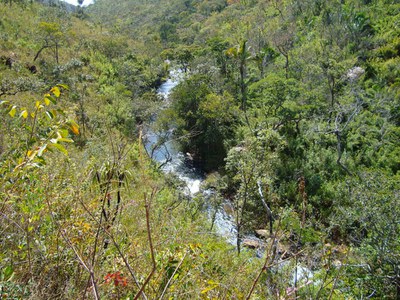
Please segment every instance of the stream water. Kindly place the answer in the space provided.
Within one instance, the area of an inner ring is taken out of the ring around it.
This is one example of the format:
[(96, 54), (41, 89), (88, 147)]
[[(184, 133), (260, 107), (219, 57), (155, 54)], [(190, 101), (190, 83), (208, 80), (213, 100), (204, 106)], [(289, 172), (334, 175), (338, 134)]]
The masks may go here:
[[(152, 159), (160, 164), (165, 173), (171, 173), (179, 177), (185, 183), (186, 187), (184, 192), (191, 198), (196, 194), (201, 192), (206, 200), (213, 196), (214, 191), (210, 190), (202, 189), (202, 184), (206, 178), (202, 171), (192, 166), (190, 162), (190, 155), (180, 152), (173, 140), (173, 132), (171, 131), (158, 134), (153, 131), (149, 125), (145, 130), (145, 146)], [(230, 244), (236, 246), (237, 240), (237, 232), (233, 216), (229, 212), (233, 211), (231, 204), (226, 199), (217, 210), (214, 219), (214, 229), (215, 233), (223, 238)], [(169, 79), (160, 86), (157, 92), (163, 99), (163, 107), (166, 108), (170, 104), (169, 97), (170, 93), (173, 88), (178, 85), (180, 81), (184, 79), (184, 74), (179, 70), (171, 71)], [(292, 273), (292, 278), (291, 282), (293, 283), (301, 279), (308, 279), (313, 277), (313, 273), (308, 268), (299, 265)], [(263, 242), (253, 235), (246, 235), (244, 240), (256, 240), (261, 246)], [(261, 258), (264, 254), (264, 249), (261, 247), (256, 250), (256, 255)], [(211, 221), (214, 212), (209, 202), (209, 208), (207, 212)]]
[[(202, 171), (194, 167), (190, 163), (190, 155), (180, 152), (177, 146), (174, 142), (172, 132), (164, 132), (160, 134), (155, 133), (149, 126), (145, 131), (145, 145), (147, 152), (151, 155), (152, 159), (162, 165), (162, 170), (166, 173), (172, 173), (179, 177), (186, 185), (185, 193), (191, 197), (200, 192), (208, 199), (212, 196), (213, 191), (200, 189), (205, 179)], [(216, 212), (213, 228), (218, 235), (226, 239), (229, 244), (236, 245), (236, 229), (233, 218), (228, 212), (230, 203), (226, 202)], [(184, 75), (180, 70), (171, 71), (169, 79), (160, 86), (157, 93), (164, 98), (163, 103), (166, 108), (169, 104), (169, 95), (172, 89), (183, 79)], [(208, 211), (210, 218), (213, 213), (211, 207)], [(160, 143), (161, 139), (164, 143)]]

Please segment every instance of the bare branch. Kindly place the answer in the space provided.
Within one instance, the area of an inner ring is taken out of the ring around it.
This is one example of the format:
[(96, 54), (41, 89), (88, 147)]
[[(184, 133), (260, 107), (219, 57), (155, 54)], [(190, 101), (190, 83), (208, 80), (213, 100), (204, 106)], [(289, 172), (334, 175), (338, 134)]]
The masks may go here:
[(187, 251), (179, 263), (170, 277), (164, 288), (164, 289), (159, 299), (160, 300), (162, 300), (170, 284), (176, 273), (181, 266), (185, 259), (188, 253)]
[(258, 191), (263, 205), (264, 207), (267, 211), (267, 215), (270, 225), (270, 233), (272, 236), (273, 232), (273, 218), (272, 211), (266, 201), (262, 190), (261, 181), (259, 180), (257, 180)]
[[(149, 212), (150, 208), (150, 204), (148, 200), (146, 195), (144, 195), (145, 204), (146, 216), (146, 222), (149, 245), (152, 263), (152, 269), (149, 274), (139, 291), (134, 298), (134, 300), (138, 299), (144, 290), (146, 286), (154, 274), (156, 267), (155, 255), (152, 240), (151, 234), (150, 219), (150, 214)], [(153, 189), (150, 200), (152, 200), (155, 195), (156, 190), (154, 189)]]
[(92, 285), (93, 292), (95, 299), (96, 300), (100, 299), (98, 291), (97, 286), (94, 275), (93, 268), (94, 267), (89, 267), (84, 261), (77, 251), (72, 243), (66, 234), (65, 229), (63, 229), (60, 231), (63, 238), (71, 248), (75, 254), (80, 264), (89, 272)]
[[(258, 274), (254, 280), (246, 298), (246, 300), (250, 299), (259, 280), (263, 272), (266, 271), (274, 265), (273, 261), (274, 262), (277, 250), (277, 245), (278, 241), (277, 236), (278, 231), (276, 231), (271, 242), (271, 244), (267, 251), (265, 261), (263, 266)], [(278, 229), (280, 226), (280, 218), (279, 220)]]

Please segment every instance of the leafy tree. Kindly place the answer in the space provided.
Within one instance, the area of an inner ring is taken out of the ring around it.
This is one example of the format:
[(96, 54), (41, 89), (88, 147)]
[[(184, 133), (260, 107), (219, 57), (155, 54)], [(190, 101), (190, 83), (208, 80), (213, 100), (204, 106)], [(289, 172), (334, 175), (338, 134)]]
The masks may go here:
[(272, 74), (249, 86), (249, 93), (251, 109), (251, 112), (254, 117), (251, 122), (255, 123), (252, 127), (259, 128), (270, 128), (276, 130), (284, 130), (287, 125), (296, 124), (302, 119), (302, 114), (307, 108), (301, 109), (298, 103), (298, 99), (302, 94), (302, 90), (296, 80), (292, 79), (287, 80), (277, 75), (272, 75)]
[(54, 57), (57, 64), (59, 63), (59, 49), (65, 40), (66, 36), (61, 24), (54, 22), (48, 23), (50, 22), (39, 22), (39, 35), (43, 42), (41, 48), (37, 52), (33, 60), (36, 61), (40, 55), (43, 50), (49, 48), (54, 51)]
[(196, 160), (202, 162), (205, 170), (214, 170), (221, 166), (226, 153), (225, 143), (233, 138), (234, 128), (238, 121), (238, 109), (231, 95), (226, 92), (221, 95), (214, 93), (211, 88), (211, 83), (208, 77), (201, 75), (193, 75), (175, 88), (171, 96), (173, 100), (172, 107), (177, 116), (176, 125), (176, 135), (183, 137), (181, 142), (184, 151), (192, 153)]
[[(272, 236), (274, 215), (272, 213), (272, 204), (276, 199), (276, 195), (274, 191), (274, 183), (275, 177), (273, 168), (279, 161), (278, 153), (285, 147), (285, 142), (275, 131), (266, 129), (258, 131), (256, 137), (250, 135), (245, 138), (240, 145), (233, 148), (229, 151), (226, 160), (226, 168), (230, 175), (237, 189), (233, 201), (235, 212), (235, 219), (237, 234), (237, 249), (240, 254), (241, 242), (245, 228), (251, 227), (249, 223), (259, 219), (264, 226), (269, 225), (269, 231)], [(260, 205), (264, 208), (259, 209)]]
[(290, 58), (290, 50), (293, 48), (296, 30), (295, 26), (292, 24), (283, 23), (279, 28), (279, 30), (275, 31), (273, 37), (272, 36), (273, 43), (279, 52), (285, 59), (285, 63), (284, 67), (285, 71), (285, 75), (287, 79), (289, 78)]
[(241, 108), (244, 112), (247, 124), (249, 125), (249, 122), (247, 112), (247, 61), (250, 59), (251, 55), (247, 47), (247, 41), (242, 41), (238, 46), (230, 48), (226, 51), (226, 55), (234, 59), (237, 65), (239, 73), (239, 77), (238, 84), (240, 91)]
[(215, 57), (217, 66), (220, 68), (222, 75), (227, 76), (227, 57), (225, 54), (225, 52), (229, 45), (229, 43), (221, 38), (215, 37), (216, 38), (212, 38), (207, 41), (207, 45), (209, 46), (211, 51)]
[(161, 54), (165, 59), (167, 59), (178, 62), (180, 68), (186, 73), (188, 72), (191, 61), (195, 58), (197, 47), (191, 46), (177, 46), (173, 48), (175, 49), (168, 49), (164, 50)]
[(52, 88), (50, 93), (46, 94), (42, 100), (36, 101), (33, 107), (29, 108), (23, 107), (19, 107), (7, 101), (0, 102), (3, 108), (3, 113), (5, 112), (12, 118), (19, 116), (20, 122), (24, 130), (22, 136), (25, 140), (23, 146), (19, 144), (7, 147), (7, 153), (3, 148), (2, 155), (13, 153), (11, 160), (3, 162), (2, 167), (17, 170), (26, 167), (30, 168), (39, 166), (45, 162), (43, 156), (46, 151), (60, 151), (65, 154), (69, 153), (61, 143), (72, 143), (73, 141), (69, 136), (69, 130), (76, 135), (79, 134), (79, 128), (75, 121), (66, 119), (62, 110), (58, 110), (49, 106), (57, 103), (57, 98), (61, 96), (60, 87), (66, 88), (63, 84)]
[(265, 70), (268, 65), (274, 61), (274, 60), (278, 55), (278, 53), (273, 49), (267, 46), (265, 46), (258, 52), (254, 55), (253, 60), (255, 61), (260, 72), (260, 77), (261, 79), (265, 77)]
[(326, 79), (327, 84), (329, 92), (330, 100), (330, 105), (332, 109), (338, 100), (338, 95), (343, 85), (343, 79), (347, 79), (343, 76), (346, 71), (350, 69), (351, 65), (351, 62), (347, 61), (342, 57), (340, 56), (341, 52), (338, 48), (326, 45), (326, 43), (322, 42), (321, 51), (316, 52), (319, 57), (319, 63), (322, 70), (322, 73)]
[(346, 273), (357, 296), (366, 295), (373, 295), (377, 297), (394, 299), (400, 295), (399, 282), (400, 278), (399, 261), (400, 241), (398, 236), (399, 226), (398, 218), (400, 214), (399, 207), (399, 181), (397, 176), (391, 178), (382, 172), (372, 172), (365, 169), (360, 175), (360, 179), (350, 179), (338, 184), (339, 193), (335, 201), (335, 213), (332, 217), (332, 224), (337, 224), (342, 231), (343, 236), (353, 245), (358, 247), (355, 251), (355, 255), (359, 256), (363, 263), (352, 269), (351, 264), (346, 269)]
[(166, 43), (171, 43), (176, 42), (178, 38), (176, 30), (176, 26), (171, 22), (169, 22), (167, 21), (160, 25), (159, 32), (160, 38), (164, 46), (164, 47), (168, 44)]

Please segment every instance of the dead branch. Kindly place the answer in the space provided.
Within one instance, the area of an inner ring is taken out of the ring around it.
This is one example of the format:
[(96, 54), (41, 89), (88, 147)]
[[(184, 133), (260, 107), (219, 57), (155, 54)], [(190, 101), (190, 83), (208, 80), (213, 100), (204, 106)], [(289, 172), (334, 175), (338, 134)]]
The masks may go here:
[(162, 300), (170, 284), (176, 273), (181, 266), (185, 259), (188, 253), (187, 251), (179, 263), (170, 277), (164, 288), (164, 289), (159, 299), (160, 300)]
[[(147, 231), (149, 244), (152, 263), (152, 269), (146, 279), (139, 291), (134, 298), (134, 300), (137, 300), (144, 290), (146, 286), (154, 274), (156, 269), (155, 253), (154, 251), (151, 234), (150, 219), (150, 211), (149, 213), (150, 208), (150, 204), (147, 198), (147, 196), (145, 193), (144, 198), (145, 202), (146, 220)], [(150, 200), (152, 200), (155, 195), (156, 189), (153, 189)]]
[(270, 229), (270, 235), (274, 234), (273, 233), (273, 216), (272, 211), (270, 207), (266, 201), (262, 190), (261, 182), (259, 179), (257, 182), (258, 190), (262, 203), (267, 212), (267, 216), (269, 221)]
[[(246, 300), (249, 300), (254, 291), (255, 288), (262, 274), (274, 265), (274, 261), (276, 256), (278, 239), (277, 238), (278, 231), (276, 231), (271, 242), (271, 244), (267, 251), (265, 261), (263, 266), (258, 274), (254, 280), (246, 298)], [(278, 229), (280, 226), (280, 218), (279, 220)]]

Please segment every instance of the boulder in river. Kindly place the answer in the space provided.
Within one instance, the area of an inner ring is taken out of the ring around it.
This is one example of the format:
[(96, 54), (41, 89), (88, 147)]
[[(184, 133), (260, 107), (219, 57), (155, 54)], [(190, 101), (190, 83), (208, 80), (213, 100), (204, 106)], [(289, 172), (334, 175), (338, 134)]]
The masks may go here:
[(260, 241), (251, 239), (244, 239), (242, 243), (242, 246), (247, 248), (254, 249), (261, 247), (261, 245)]
[(233, 204), (231, 204), (228, 202), (224, 202), (222, 205), (223, 210), (230, 216), (232, 216), (234, 213), (234, 209), (232, 205)]
[(262, 229), (258, 229), (260, 230), (255, 230), (255, 232), (257, 236), (257, 237), (261, 238), (265, 238), (265, 239), (269, 237), (269, 233), (268, 230)]

